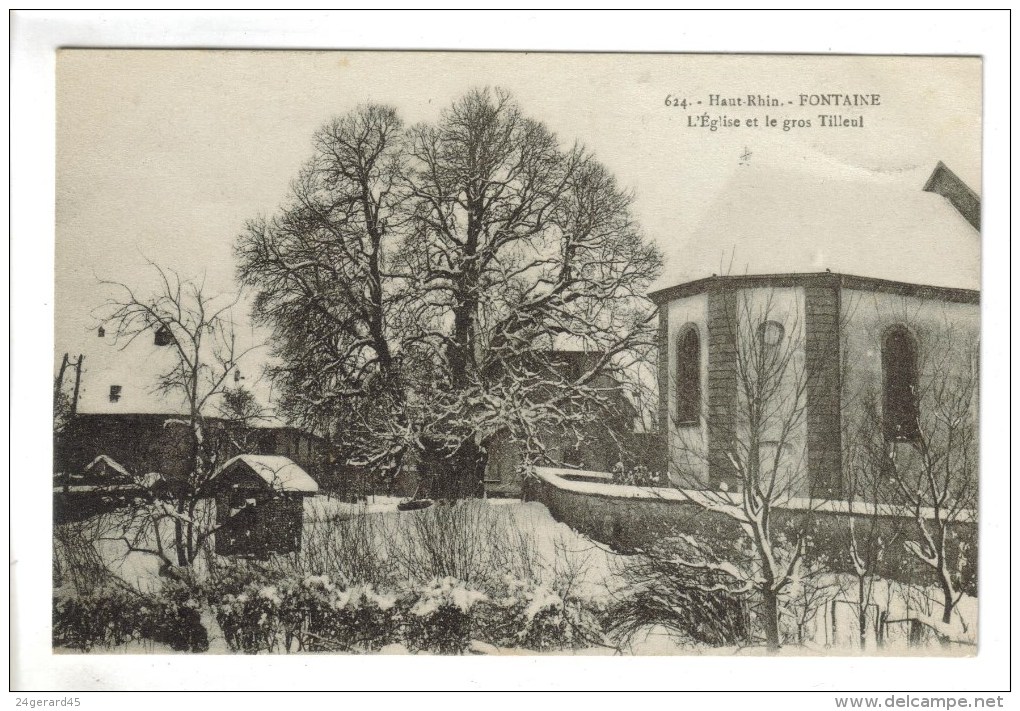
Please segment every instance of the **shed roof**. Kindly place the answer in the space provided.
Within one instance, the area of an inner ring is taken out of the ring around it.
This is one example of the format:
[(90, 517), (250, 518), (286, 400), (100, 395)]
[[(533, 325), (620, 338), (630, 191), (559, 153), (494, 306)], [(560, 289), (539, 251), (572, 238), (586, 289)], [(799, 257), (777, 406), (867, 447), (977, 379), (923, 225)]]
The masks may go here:
[(287, 457), (275, 455), (263, 455), (244, 454), (235, 457), (227, 461), (217, 472), (215, 476), (219, 477), (225, 472), (236, 467), (244, 467), (263, 480), (273, 490), (280, 493), (317, 493), (319, 487), (315, 480), (297, 464)]

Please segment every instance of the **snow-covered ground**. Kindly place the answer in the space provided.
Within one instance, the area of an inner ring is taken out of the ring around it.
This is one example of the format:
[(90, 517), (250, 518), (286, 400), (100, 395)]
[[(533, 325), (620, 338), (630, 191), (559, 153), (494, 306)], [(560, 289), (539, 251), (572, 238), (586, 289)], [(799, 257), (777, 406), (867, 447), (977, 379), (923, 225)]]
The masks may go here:
[[(934, 590), (924, 591), (884, 580), (874, 581), (865, 650), (859, 650), (855, 579), (831, 574), (821, 581), (829, 590), (826, 600), (804, 627), (804, 644), (785, 647), (788, 654), (833, 653), (834, 649), (846, 654), (927, 653), (973, 654), (976, 650), (977, 622), (977, 599), (963, 596), (949, 626), (941, 623), (941, 598)], [(622, 573), (627, 559), (554, 519), (542, 503), (495, 499), (468, 503), (475, 511), (474, 525), (485, 526), (489, 541), (509, 541), (507, 550), (529, 557), (528, 564), (544, 580), (569, 578), (572, 595), (607, 603), (625, 591), (626, 581)], [(426, 513), (422, 511), (398, 512), (399, 498), (379, 497), (355, 505), (320, 495), (305, 500), (305, 546), (309, 547), (333, 520), (369, 515), (373, 538), (393, 539)], [(105, 540), (98, 547), (111, 572), (143, 590), (154, 590), (161, 584), (155, 556), (128, 552), (124, 541)], [(760, 654), (761, 648), (689, 646), (679, 643), (662, 628), (650, 627), (632, 641), (625, 653), (651, 655), (676, 654)], [(938, 631), (949, 644), (928, 649), (905, 648), (910, 631), (909, 619), (920, 620), (930, 629)], [(229, 652), (210, 611), (202, 619), (210, 634), (210, 653)], [(528, 650), (503, 649), (476, 642), (469, 650), (475, 654), (536, 654)], [(142, 642), (116, 648), (115, 653), (164, 653), (160, 645)], [(880, 613), (889, 621), (886, 646), (877, 646), (877, 623)], [(620, 652), (604, 647), (556, 653), (585, 654), (611, 654)], [(383, 653), (403, 653), (399, 645), (390, 645)]]
[(380, 496), (370, 496), (366, 501), (355, 503), (347, 502), (322, 494), (311, 496), (304, 499), (304, 514), (306, 522), (325, 520), (339, 516), (349, 516), (368, 513), (396, 512), (398, 504), (405, 499), (400, 497)]
[[(304, 501), (304, 513), (306, 521), (326, 520), (332, 517), (341, 516), (348, 516), (366, 513), (379, 513), (398, 512), (397, 506), (407, 498), (381, 495), (377, 496), (369, 496), (366, 500), (358, 502), (348, 502), (323, 494), (319, 494), (311, 497), (306, 497)], [(500, 498), (485, 499), (489, 506), (518, 506), (522, 503), (520, 499)]]

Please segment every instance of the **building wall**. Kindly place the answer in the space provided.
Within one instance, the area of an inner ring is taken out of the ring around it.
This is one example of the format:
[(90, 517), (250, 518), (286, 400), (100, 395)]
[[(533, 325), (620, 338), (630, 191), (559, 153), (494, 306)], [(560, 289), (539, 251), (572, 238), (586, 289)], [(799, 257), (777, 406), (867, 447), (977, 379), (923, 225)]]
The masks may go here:
[[(712, 545), (739, 540), (745, 535), (736, 521), (723, 513), (701, 509), (698, 505), (680, 498), (635, 496), (626, 490), (632, 487), (608, 487), (605, 494), (582, 493), (553, 485), (549, 481), (533, 476), (526, 479), (523, 500), (539, 502), (547, 507), (553, 518), (619, 551), (628, 553), (648, 549), (663, 540), (682, 534), (693, 536)], [(812, 544), (806, 552), (807, 561), (821, 561), (834, 572), (853, 573), (854, 569), (849, 553), (850, 521), (854, 519), (858, 532), (874, 522), (867, 516), (814, 510), (809, 517), (809, 534)], [(912, 520), (895, 516), (880, 516), (876, 526), (886, 541), (893, 541), (877, 564), (877, 572), (881, 577), (906, 583), (928, 586), (937, 584), (932, 569), (920, 561), (903, 546), (907, 529), (912, 530)], [(977, 549), (978, 527), (972, 522), (959, 522), (949, 533), (950, 567), (962, 566), (961, 589), (972, 595), (977, 593), (977, 558), (966, 553)], [(781, 505), (773, 509), (774, 525), (777, 529), (804, 525), (807, 511)]]
[[(975, 302), (946, 301), (914, 296), (846, 289), (841, 293), (841, 316), (845, 324), (843, 335), (845, 369), (843, 389), (843, 429), (850, 430), (868, 416), (865, 409), (871, 404), (881, 413), (883, 384), (882, 346), (885, 334), (895, 325), (905, 326), (917, 342), (918, 380), (920, 392), (920, 418), (923, 426), (936, 427), (934, 405), (929, 395), (948, 379), (951, 388), (958, 378), (978, 378), (980, 335), (980, 305)], [(894, 454), (902, 466), (917, 466), (918, 451), (909, 443), (892, 444)], [(970, 414), (976, 427), (978, 417), (978, 391), (976, 386), (971, 393)], [(977, 467), (975, 462), (973, 472), (976, 477)]]
[(707, 478), (704, 483), (713, 488), (732, 483), (731, 464), (727, 456), (729, 445), (737, 440), (737, 400), (738, 384), (737, 380), (738, 314), (736, 293), (727, 290), (713, 289), (709, 291), (706, 328), (708, 335), (707, 367), (709, 375), (704, 386), (706, 397), (706, 440)]
[[(771, 369), (782, 377), (781, 393), (765, 403), (766, 420), (756, 434), (759, 439), (759, 454), (763, 475), (770, 478), (774, 463), (779, 462), (775, 476), (777, 491), (788, 491), (790, 496), (804, 496), (809, 488), (807, 453), (805, 318), (805, 288), (798, 286), (740, 289), (732, 294), (737, 325), (736, 342), (737, 357), (743, 361), (742, 369), (759, 371), (757, 377), (772, 377)], [(713, 440), (710, 427), (710, 461), (718, 466), (717, 472), (710, 472), (712, 483), (736, 485), (737, 481), (729, 455), (735, 449), (741, 453), (753, 440), (749, 419), (750, 405), (744, 384), (738, 382), (733, 410), (735, 414), (732, 433), (738, 443), (735, 447), (732, 440)], [(788, 357), (785, 367), (756, 366), (760, 325), (767, 322), (779, 323), (782, 328), (782, 339), (776, 346), (780, 362)]]
[(169, 477), (183, 476), (187, 472), (191, 454), (191, 440), (189, 427), (180, 418), (147, 414), (97, 415), (80, 415), (72, 420), (56, 442), (55, 471), (81, 473), (98, 455), (105, 454), (113, 459), (135, 476), (141, 476), (150, 472), (157, 472)]
[(255, 444), (250, 447), (252, 453), (281, 455), (289, 458), (300, 466), (319, 482), (324, 484), (326, 465), (326, 449), (324, 440), (316, 436), (292, 427), (259, 428), (253, 431), (254, 437), (250, 438)]
[(841, 315), (846, 324), (844, 342), (847, 353), (848, 376), (852, 379), (852, 391), (867, 388), (880, 392), (882, 381), (882, 340), (888, 329), (896, 325), (905, 325), (918, 341), (920, 349), (919, 362), (922, 379), (939, 361), (950, 364), (954, 371), (975, 368), (980, 338), (980, 304), (942, 301), (911, 296), (850, 289), (844, 289), (842, 294)]
[[(668, 353), (668, 377), (665, 392), (660, 391), (660, 402), (669, 415), (666, 435), (670, 477), (675, 483), (696, 481), (711, 487), (735, 486), (736, 481), (730, 455), (749, 442), (746, 398), (738, 380), (738, 359), (746, 363), (756, 342), (758, 324), (766, 320), (775, 321), (783, 327), (784, 339), (781, 348), (792, 347), (794, 351), (786, 377), (793, 392), (793, 379), (803, 374), (805, 366), (805, 289), (801, 287), (779, 287), (728, 289), (723, 285), (710, 288), (704, 293), (678, 298), (668, 304), (668, 336), (662, 346)], [(769, 430), (761, 433), (765, 441), (762, 456), (771, 460), (775, 445), (770, 444), (784, 439), (783, 478), (805, 480), (807, 422), (794, 411), (805, 406), (803, 400), (786, 399)], [(701, 388), (702, 416), (697, 424), (677, 423), (677, 355), (679, 338), (686, 327), (697, 327), (701, 351)], [(797, 419), (792, 432), (780, 434), (780, 420)], [(806, 483), (800, 480), (794, 493), (800, 496)]]
[(842, 443), (840, 390), (841, 386), (840, 334), (841, 330), (841, 291), (836, 278), (826, 278), (804, 287), (804, 339), (806, 402), (807, 469), (810, 475), (809, 494), (826, 498), (838, 495), (840, 488)]
[[(709, 466), (707, 457), (708, 439), (707, 418), (703, 415), (696, 425), (677, 423), (678, 404), (677, 395), (677, 361), (678, 339), (685, 329), (692, 326), (697, 329), (700, 348), (700, 381), (702, 385), (701, 411), (705, 412), (712, 406), (709, 365), (709, 346), (711, 338), (708, 323), (709, 304), (710, 296), (706, 294), (697, 294), (674, 300), (662, 309), (668, 314), (668, 327), (664, 334), (660, 333), (660, 352), (668, 354), (665, 363), (668, 374), (666, 378), (660, 378), (660, 403), (665, 403), (660, 408), (660, 427), (667, 436), (666, 448), (668, 472), (673, 480), (692, 479), (707, 483)], [(713, 299), (713, 307), (718, 308), (716, 303)]]
[[(783, 325), (785, 342), (794, 352), (787, 378), (785, 412), (762, 436), (761, 454), (764, 460), (775, 452), (776, 426), (789, 417), (794, 424), (782, 456), (781, 480), (791, 484), (790, 495), (829, 498), (843, 495), (844, 433), (852, 421), (859, 421), (862, 399), (882, 400), (882, 341), (888, 327), (905, 324), (918, 339), (921, 389), (929, 388), (932, 369), (944, 368), (953, 373), (977, 373), (980, 324), (978, 293), (883, 283), (877, 286), (832, 273), (798, 277), (754, 278), (761, 284), (728, 288), (724, 280), (707, 282), (701, 292), (681, 294), (661, 306), (660, 343), (660, 410), (671, 479), (714, 487), (735, 485), (729, 453), (745, 450), (749, 441), (746, 399), (738, 382), (738, 356), (748, 353), (746, 342), (755, 337), (757, 323), (771, 319)], [(697, 327), (701, 343), (702, 421), (695, 425), (677, 424), (676, 382), (678, 338), (688, 323)], [(895, 447), (901, 462), (917, 456), (916, 447), (899, 443)], [(977, 416), (977, 395), (975, 390), (973, 412)], [(799, 388), (804, 391), (800, 398), (793, 397)]]
[[(79, 473), (99, 455), (106, 454), (136, 477), (155, 471), (169, 478), (186, 476), (191, 468), (191, 435), (186, 420), (179, 417), (154, 414), (86, 414), (75, 417), (55, 443), (55, 471)], [(216, 418), (206, 418), (206, 440), (218, 442), (220, 463), (240, 453), (275, 454), (289, 457), (316, 479), (321, 475), (323, 468), (324, 446), (319, 438), (292, 428), (269, 428), (227, 433), (228, 424)]]

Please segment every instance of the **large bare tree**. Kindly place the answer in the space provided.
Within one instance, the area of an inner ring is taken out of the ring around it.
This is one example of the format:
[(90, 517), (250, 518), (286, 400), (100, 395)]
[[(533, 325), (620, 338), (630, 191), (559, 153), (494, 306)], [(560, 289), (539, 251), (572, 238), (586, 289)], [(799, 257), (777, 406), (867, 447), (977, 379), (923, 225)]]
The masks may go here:
[[(241, 279), (257, 288), (256, 314), (274, 329), (280, 366), (276, 371), (290, 402), (310, 416), (328, 420), (352, 464), (397, 464), (411, 451), (430, 480), (432, 495), (450, 498), (480, 494), (488, 444), (498, 432), (537, 447), (543, 428), (595, 420), (615, 402), (603, 376), (625, 367), (635, 348), (650, 344), (652, 308), (642, 295), (661, 266), (660, 254), (643, 240), (629, 210), (631, 200), (602, 165), (580, 146), (565, 148), (544, 123), (525, 117), (511, 96), (499, 90), (476, 90), (457, 101), (434, 123), (403, 129), (393, 109), (368, 105), (332, 122), (316, 134), (314, 155), (293, 185), (289, 201), (275, 217), (252, 221), (238, 242)], [(554, 352), (564, 346), (597, 354), (582, 372), (565, 374), (554, 361)]]

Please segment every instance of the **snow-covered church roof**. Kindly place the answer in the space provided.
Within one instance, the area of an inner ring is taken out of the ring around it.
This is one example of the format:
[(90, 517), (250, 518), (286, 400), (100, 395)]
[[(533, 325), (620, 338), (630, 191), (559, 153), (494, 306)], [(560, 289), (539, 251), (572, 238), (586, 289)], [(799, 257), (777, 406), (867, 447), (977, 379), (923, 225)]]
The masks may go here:
[[(771, 161), (754, 157), (739, 167), (705, 212), (704, 218), (688, 239), (681, 239), (666, 251), (666, 270), (651, 290), (655, 291), (714, 275), (756, 275), (831, 272), (930, 286), (980, 290), (980, 233), (946, 197), (924, 189), (931, 170), (908, 177), (837, 164), (806, 156), (795, 160)], [(955, 177), (941, 163), (936, 170)]]

